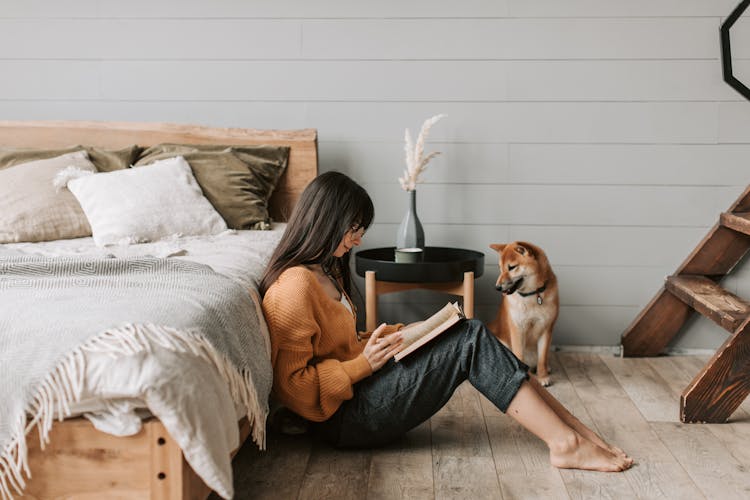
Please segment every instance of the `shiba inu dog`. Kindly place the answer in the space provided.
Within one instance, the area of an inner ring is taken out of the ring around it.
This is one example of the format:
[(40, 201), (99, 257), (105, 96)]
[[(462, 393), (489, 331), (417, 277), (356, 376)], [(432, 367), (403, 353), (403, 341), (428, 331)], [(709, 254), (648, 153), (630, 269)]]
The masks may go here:
[(491, 244), (490, 248), (498, 252), (500, 273), (496, 283), (496, 288), (503, 296), (496, 318), (486, 326), (520, 359), (524, 361), (524, 351), (527, 347), (532, 350), (536, 344), (537, 354), (537, 376), (540, 383), (545, 386), (550, 385), (548, 356), (552, 338), (553, 328), (558, 316), (559, 310), (558, 284), (545, 253), (538, 246), (525, 242), (518, 241), (507, 244)]

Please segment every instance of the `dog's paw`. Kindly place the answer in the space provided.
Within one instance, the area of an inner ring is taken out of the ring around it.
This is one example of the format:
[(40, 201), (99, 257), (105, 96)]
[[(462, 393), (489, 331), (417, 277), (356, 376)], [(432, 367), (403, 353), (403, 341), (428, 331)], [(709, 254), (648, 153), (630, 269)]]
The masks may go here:
[(551, 385), (552, 384), (551, 380), (549, 376), (544, 376), (546, 377), (537, 377), (537, 379), (539, 382), (543, 387), (547, 387)]

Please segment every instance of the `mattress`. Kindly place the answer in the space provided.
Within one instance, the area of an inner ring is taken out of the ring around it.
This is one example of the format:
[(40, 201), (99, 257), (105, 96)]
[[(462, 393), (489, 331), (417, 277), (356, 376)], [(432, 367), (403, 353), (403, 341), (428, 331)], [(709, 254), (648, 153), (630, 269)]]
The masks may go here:
[[(132, 435), (140, 431), (142, 419), (152, 415), (158, 417), (183, 450), (186, 459), (204, 482), (226, 499), (232, 496), (231, 464), (228, 453), (240, 444), (236, 421), (245, 414), (239, 402), (233, 400), (225, 383), (215, 368), (196, 355), (176, 352), (156, 346), (149, 352), (114, 357), (101, 353), (86, 353), (84, 384), (80, 401), (72, 406), (70, 416), (84, 415), (98, 430), (119, 436)], [(269, 357), (270, 343), (266, 326), (262, 319), (257, 291), (258, 282), (272, 253), (283, 233), (284, 224), (275, 224), (270, 231), (229, 231), (213, 236), (176, 238), (138, 245), (97, 247), (91, 237), (38, 243), (0, 244), (0, 255), (84, 256), (121, 258), (147, 256), (191, 261), (207, 265), (247, 289), (258, 311)]]

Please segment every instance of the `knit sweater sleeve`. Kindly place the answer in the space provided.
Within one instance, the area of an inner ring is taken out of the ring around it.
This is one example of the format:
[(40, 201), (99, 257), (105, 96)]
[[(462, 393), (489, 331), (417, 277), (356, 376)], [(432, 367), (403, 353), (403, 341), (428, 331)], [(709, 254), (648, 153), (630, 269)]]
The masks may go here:
[(342, 402), (353, 397), (353, 384), (372, 374), (371, 366), (362, 353), (351, 360), (324, 359), (316, 361), (313, 349), (313, 338), (321, 333), (321, 326), (316, 320), (313, 307), (316, 291), (307, 276), (297, 274), (294, 279), (275, 284), (276, 289), (267, 293), (262, 304), (271, 335), (274, 378), (274, 394), (281, 403), (303, 417), (313, 421), (324, 421), (334, 414)]
[[(384, 336), (395, 332), (401, 329), (405, 325), (402, 323), (398, 323), (394, 324), (387, 324), (381, 336)], [(371, 331), (359, 331), (359, 337), (363, 339), (369, 339), (373, 332)]]

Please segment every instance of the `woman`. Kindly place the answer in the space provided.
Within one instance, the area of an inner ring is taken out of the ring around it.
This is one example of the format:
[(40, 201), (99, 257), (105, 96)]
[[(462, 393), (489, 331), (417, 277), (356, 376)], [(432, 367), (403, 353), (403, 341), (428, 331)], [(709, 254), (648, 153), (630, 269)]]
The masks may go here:
[(432, 416), (447, 402), (458, 385), (467, 380), (499, 408), (543, 440), (549, 446), (551, 463), (557, 467), (621, 472), (634, 463), (621, 449), (609, 445), (572, 415), (528, 373), (528, 369), (477, 320), (462, 321), (397, 364), (392, 358), (401, 347), (400, 325), (381, 325), (372, 332), (358, 333), (350, 291), (349, 250), (359, 245), (375, 214), (371, 200), (363, 188), (342, 173), (330, 172), (318, 176), (304, 191), (290, 219), (280, 244), (272, 256), (260, 286), (264, 312), (271, 336), (274, 377), (274, 395), (280, 403), (314, 424), (331, 443), (338, 446), (376, 446), (393, 440)]

